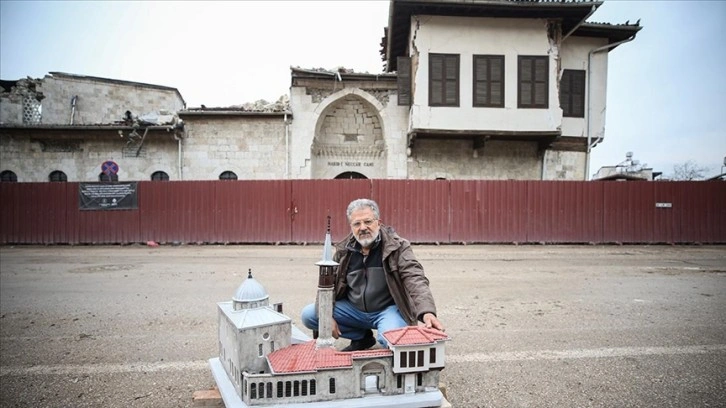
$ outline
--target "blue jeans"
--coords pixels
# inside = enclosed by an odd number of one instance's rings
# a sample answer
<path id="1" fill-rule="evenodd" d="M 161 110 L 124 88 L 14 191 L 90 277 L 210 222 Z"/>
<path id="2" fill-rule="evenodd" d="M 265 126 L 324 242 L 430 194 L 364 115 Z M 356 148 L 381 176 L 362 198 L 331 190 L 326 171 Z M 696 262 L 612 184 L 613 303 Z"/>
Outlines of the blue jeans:
<path id="1" fill-rule="evenodd" d="M 377 340 L 383 347 L 387 347 L 387 342 L 382 335 L 387 331 L 407 326 L 396 305 L 391 305 L 380 311 L 376 312 L 364 312 L 359 310 L 346 299 L 336 300 L 333 310 L 333 318 L 337 323 L 342 337 L 352 340 L 361 340 L 369 329 L 377 329 Z M 301 313 L 301 319 L 303 324 L 309 329 L 314 330 L 318 330 L 318 320 L 317 311 L 314 303 L 304 307 Z"/>

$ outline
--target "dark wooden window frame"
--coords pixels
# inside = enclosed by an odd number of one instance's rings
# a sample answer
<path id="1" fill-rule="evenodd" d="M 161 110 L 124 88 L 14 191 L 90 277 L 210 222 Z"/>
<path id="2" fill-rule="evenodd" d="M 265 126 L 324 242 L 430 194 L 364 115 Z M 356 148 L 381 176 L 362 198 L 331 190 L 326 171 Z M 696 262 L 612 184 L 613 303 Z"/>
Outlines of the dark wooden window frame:
<path id="1" fill-rule="evenodd" d="M 560 104 L 563 111 L 563 117 L 585 118 L 585 113 L 586 70 L 578 70 L 564 69 L 560 83 Z"/>
<path id="2" fill-rule="evenodd" d="M 517 68 L 518 74 L 518 108 L 531 109 L 547 109 L 549 100 L 549 56 L 519 56 Z M 523 64 L 531 64 L 531 68 L 529 75 L 525 77 L 523 71 Z M 523 100 L 523 91 L 529 87 L 529 100 Z M 538 85 L 545 85 L 541 95 L 537 91 Z M 537 66 L 543 62 L 543 72 L 538 73 Z M 538 98 L 543 101 L 537 103 Z"/>
<path id="3" fill-rule="evenodd" d="M 64 172 L 59 170 L 54 170 L 56 171 L 52 171 L 49 175 L 49 181 L 52 182 L 67 182 L 67 176 Z"/>
<path id="4" fill-rule="evenodd" d="M 166 172 L 162 171 L 155 171 L 151 176 L 151 180 L 154 181 L 169 181 L 169 176 Z"/>
<path id="5" fill-rule="evenodd" d="M 225 171 L 221 173 L 219 177 L 220 180 L 238 180 L 237 174 L 231 171 Z"/>
<path id="6" fill-rule="evenodd" d="M 5 182 L 17 182 L 17 174 L 10 170 L 5 170 L 1 172 L 0 173 L 0 181 Z"/>
<path id="7" fill-rule="evenodd" d="M 505 60 L 504 55 L 473 55 L 473 84 L 472 88 L 473 96 L 473 106 L 478 107 L 492 107 L 503 108 L 505 97 L 505 84 L 504 80 L 505 74 Z M 501 89 L 500 94 L 500 100 L 493 102 L 492 91 L 492 86 L 497 83 L 500 84 Z M 486 64 L 486 77 L 481 78 L 478 76 L 480 64 Z M 500 74 L 496 79 L 493 75 L 493 65 L 499 63 Z M 483 87 L 483 92 L 478 94 L 479 84 Z M 480 99 L 485 99 L 480 103 L 476 103 Z"/>
<path id="8" fill-rule="evenodd" d="M 446 107 L 460 107 L 460 58 L 459 54 L 447 54 L 431 53 L 429 56 L 429 78 L 428 87 L 429 99 L 429 106 Z M 441 63 L 441 71 L 439 75 L 435 75 L 434 65 Z M 454 93 L 454 100 L 446 101 L 447 90 Z M 436 88 L 442 97 L 440 101 L 435 100 L 433 92 Z"/>

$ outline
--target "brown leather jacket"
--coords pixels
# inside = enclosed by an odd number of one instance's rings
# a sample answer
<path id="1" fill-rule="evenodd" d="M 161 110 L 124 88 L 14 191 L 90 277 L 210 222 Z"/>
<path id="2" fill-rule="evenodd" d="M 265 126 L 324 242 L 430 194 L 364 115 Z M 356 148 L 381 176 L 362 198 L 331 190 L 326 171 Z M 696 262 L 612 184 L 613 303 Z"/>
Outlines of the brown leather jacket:
<path id="1" fill-rule="evenodd" d="M 381 224 L 380 232 L 383 248 L 383 265 L 389 290 L 404 320 L 410 325 L 416 325 L 426 312 L 436 314 L 435 302 L 429 287 L 429 281 L 424 274 L 423 268 L 414 255 L 410 243 L 401 237 L 390 227 Z M 334 260 L 339 263 L 336 275 L 335 290 L 335 299 L 341 299 L 346 295 L 347 287 L 346 275 L 351 253 L 348 247 L 354 247 L 356 241 L 351 232 L 343 241 L 335 244 L 336 250 Z"/>

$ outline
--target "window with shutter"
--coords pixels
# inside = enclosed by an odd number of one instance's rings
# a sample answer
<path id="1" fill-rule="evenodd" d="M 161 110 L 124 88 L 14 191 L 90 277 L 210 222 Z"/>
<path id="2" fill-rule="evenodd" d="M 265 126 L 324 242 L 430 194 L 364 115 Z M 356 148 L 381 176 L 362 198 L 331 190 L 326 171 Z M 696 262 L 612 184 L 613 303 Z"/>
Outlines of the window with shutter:
<path id="1" fill-rule="evenodd" d="M 548 103 L 549 73 L 548 71 L 549 61 L 547 56 L 518 56 L 518 108 L 548 108 Z"/>
<path id="2" fill-rule="evenodd" d="M 560 84 L 560 103 L 564 117 L 573 117 L 584 118 L 585 112 L 585 86 L 586 74 L 584 70 L 564 70 Z"/>
<path id="3" fill-rule="evenodd" d="M 411 57 L 398 57 L 397 60 L 398 74 L 397 78 L 398 96 L 398 105 L 403 106 L 410 106 L 412 102 L 411 65 Z"/>
<path id="4" fill-rule="evenodd" d="M 459 54 L 429 54 L 429 106 L 459 106 Z"/>
<path id="5" fill-rule="evenodd" d="M 474 55 L 473 60 L 473 105 L 479 107 L 504 107 L 504 56 L 500 55 Z"/>

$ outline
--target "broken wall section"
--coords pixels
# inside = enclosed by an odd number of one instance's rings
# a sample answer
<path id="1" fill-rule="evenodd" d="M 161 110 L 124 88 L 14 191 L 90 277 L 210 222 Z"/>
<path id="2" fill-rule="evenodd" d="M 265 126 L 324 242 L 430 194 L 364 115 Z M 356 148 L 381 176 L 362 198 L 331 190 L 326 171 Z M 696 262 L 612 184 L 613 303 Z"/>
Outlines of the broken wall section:
<path id="1" fill-rule="evenodd" d="M 134 82 L 70 74 L 52 72 L 41 79 L 33 79 L 29 78 L 16 81 L 2 81 L 3 87 L 0 97 L 0 123 L 7 125 L 104 125 L 122 123 L 128 115 L 127 110 L 133 117 L 140 117 L 153 112 L 175 113 L 185 108 L 185 102 L 176 88 Z"/>

